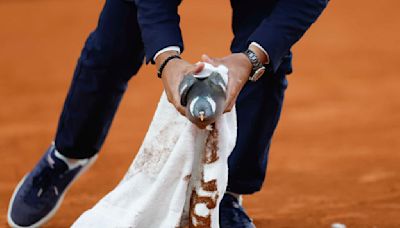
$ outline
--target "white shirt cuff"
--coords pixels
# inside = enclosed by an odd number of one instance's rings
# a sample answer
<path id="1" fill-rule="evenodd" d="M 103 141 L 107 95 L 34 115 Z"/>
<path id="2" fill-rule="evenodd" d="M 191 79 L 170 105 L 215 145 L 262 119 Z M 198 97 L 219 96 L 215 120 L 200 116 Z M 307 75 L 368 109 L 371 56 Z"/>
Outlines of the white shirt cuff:
<path id="1" fill-rule="evenodd" d="M 163 53 L 167 51 L 174 51 L 178 52 L 179 55 L 180 53 L 180 48 L 177 46 L 169 46 L 167 47 L 162 49 L 156 53 L 153 59 L 155 61 L 158 56 Z"/>
<path id="2" fill-rule="evenodd" d="M 248 46 L 252 45 L 255 46 L 260 49 L 260 50 L 264 52 L 264 53 L 268 58 L 269 60 L 269 56 L 267 52 L 259 43 L 255 42 L 250 42 L 252 43 Z"/>

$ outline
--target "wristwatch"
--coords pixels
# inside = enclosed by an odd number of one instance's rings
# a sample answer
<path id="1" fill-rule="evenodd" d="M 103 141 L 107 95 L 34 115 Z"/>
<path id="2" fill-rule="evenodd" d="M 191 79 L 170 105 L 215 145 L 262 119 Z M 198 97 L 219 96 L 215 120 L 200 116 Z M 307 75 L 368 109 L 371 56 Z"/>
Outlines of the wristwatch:
<path id="1" fill-rule="evenodd" d="M 249 80 L 254 82 L 258 80 L 265 72 L 266 68 L 265 67 L 260 61 L 257 56 L 252 50 L 248 49 L 247 50 L 243 52 L 248 58 L 253 66 L 252 69 L 251 73 L 249 77 Z"/>

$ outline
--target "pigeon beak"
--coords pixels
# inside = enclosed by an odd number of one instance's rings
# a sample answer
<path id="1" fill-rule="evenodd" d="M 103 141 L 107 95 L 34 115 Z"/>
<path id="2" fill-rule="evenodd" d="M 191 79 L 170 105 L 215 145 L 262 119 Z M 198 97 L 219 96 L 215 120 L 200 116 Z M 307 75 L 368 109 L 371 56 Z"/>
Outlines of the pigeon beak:
<path id="1" fill-rule="evenodd" d="M 203 122 L 205 118 L 204 114 L 205 116 L 205 112 L 204 111 L 200 111 L 199 113 L 199 117 L 202 122 Z"/>

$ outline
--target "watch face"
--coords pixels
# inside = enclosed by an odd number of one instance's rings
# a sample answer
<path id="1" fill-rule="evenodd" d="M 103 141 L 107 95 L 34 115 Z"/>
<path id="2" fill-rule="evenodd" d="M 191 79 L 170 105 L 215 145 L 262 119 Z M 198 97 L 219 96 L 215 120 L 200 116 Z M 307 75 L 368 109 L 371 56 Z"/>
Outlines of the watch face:
<path id="1" fill-rule="evenodd" d="M 260 68 L 254 72 L 253 76 L 251 76 L 250 80 L 253 81 L 257 81 L 265 72 L 265 67 L 262 67 Z"/>

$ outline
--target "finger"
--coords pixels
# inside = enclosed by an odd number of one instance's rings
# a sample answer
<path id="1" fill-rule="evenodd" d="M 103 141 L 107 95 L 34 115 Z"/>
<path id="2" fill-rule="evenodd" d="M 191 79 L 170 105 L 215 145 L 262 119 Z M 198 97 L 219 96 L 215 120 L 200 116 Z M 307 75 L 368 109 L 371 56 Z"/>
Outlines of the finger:
<path id="1" fill-rule="evenodd" d="M 172 104 L 173 104 L 173 101 L 171 93 L 169 93 L 166 89 L 165 91 L 167 98 L 168 102 Z"/>
<path id="2" fill-rule="evenodd" d="M 204 53 L 201 57 L 201 59 L 202 61 L 210 64 L 214 66 L 217 66 L 221 64 L 220 61 L 214 58 L 212 58 L 205 54 Z"/>
<path id="3" fill-rule="evenodd" d="M 237 97 L 235 97 L 227 106 L 224 112 L 224 113 L 229 112 L 231 111 L 236 103 Z"/>
<path id="4" fill-rule="evenodd" d="M 230 87 L 227 92 L 226 106 L 224 112 L 224 113 L 229 112 L 231 111 L 236 102 L 237 98 L 239 94 L 240 93 L 233 93 L 231 92 L 239 89 Z"/>
<path id="5" fill-rule="evenodd" d="M 201 56 L 201 60 L 204 62 L 211 63 L 213 63 L 213 59 L 211 59 L 208 55 L 204 54 Z"/>
<path id="6" fill-rule="evenodd" d="M 223 114 L 231 112 L 232 108 L 233 107 L 227 107 L 223 113 Z"/>
<path id="7" fill-rule="evenodd" d="M 224 111 L 224 113 L 229 112 L 231 111 L 236 103 L 237 97 L 235 97 L 227 106 Z"/>
<path id="8" fill-rule="evenodd" d="M 230 95 L 228 92 L 228 94 L 225 105 L 224 113 L 227 112 L 229 112 L 229 110 L 231 106 L 232 102 L 234 99 L 234 98 L 231 93 Z"/>
<path id="9" fill-rule="evenodd" d="M 183 116 L 186 116 L 186 111 L 182 106 L 178 105 L 179 106 L 176 106 L 177 111 Z"/>
<path id="10" fill-rule="evenodd" d="M 232 101 L 230 101 L 227 105 L 223 113 L 226 113 L 231 111 L 233 107 L 233 105 L 236 103 Z"/>
<path id="11" fill-rule="evenodd" d="M 186 114 L 186 109 L 180 104 L 180 100 L 174 99 L 173 103 L 172 103 L 175 108 L 181 115 L 185 116 Z"/>
<path id="12" fill-rule="evenodd" d="M 203 63 L 198 63 L 194 65 L 195 67 L 193 71 L 194 74 L 197 74 L 204 70 L 205 64 Z"/>

